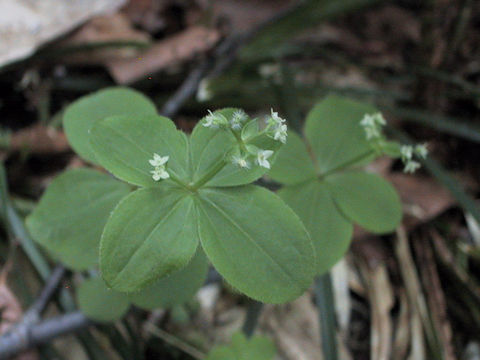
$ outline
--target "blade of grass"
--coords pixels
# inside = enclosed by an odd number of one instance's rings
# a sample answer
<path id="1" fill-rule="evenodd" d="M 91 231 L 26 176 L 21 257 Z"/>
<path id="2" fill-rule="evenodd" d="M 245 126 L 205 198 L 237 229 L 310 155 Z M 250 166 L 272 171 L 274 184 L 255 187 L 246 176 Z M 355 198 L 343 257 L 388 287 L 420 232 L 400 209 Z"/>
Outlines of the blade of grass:
<path id="1" fill-rule="evenodd" d="M 480 128 L 471 125 L 466 120 L 452 117 L 433 114 L 427 111 L 416 109 L 397 107 L 384 105 L 380 105 L 381 109 L 394 115 L 401 117 L 403 120 L 417 123 L 431 127 L 441 132 L 453 135 L 475 142 L 480 143 Z"/>
<path id="2" fill-rule="evenodd" d="M 254 300 L 249 300 L 246 317 L 243 325 L 242 330 L 247 337 L 251 337 L 253 334 L 258 324 L 258 320 L 260 316 L 261 312 L 263 308 L 263 304 Z"/>
<path id="3" fill-rule="evenodd" d="M 321 333 L 321 341 L 324 358 L 326 360 L 334 360 L 338 359 L 337 343 L 336 336 L 336 322 L 334 304 L 334 298 L 330 273 L 327 273 L 316 278 L 314 287 L 315 299 L 319 312 L 319 321 Z"/>

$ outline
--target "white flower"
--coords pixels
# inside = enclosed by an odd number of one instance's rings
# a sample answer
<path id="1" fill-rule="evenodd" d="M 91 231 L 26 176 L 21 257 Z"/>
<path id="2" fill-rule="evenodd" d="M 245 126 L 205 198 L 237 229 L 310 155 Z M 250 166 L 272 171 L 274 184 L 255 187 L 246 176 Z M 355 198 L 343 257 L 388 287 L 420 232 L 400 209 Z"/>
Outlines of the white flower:
<path id="1" fill-rule="evenodd" d="M 366 113 L 360 122 L 360 125 L 364 127 L 374 127 L 376 124 L 374 119 L 372 115 L 367 114 Z"/>
<path id="2" fill-rule="evenodd" d="M 153 180 L 156 181 L 158 181 L 162 179 L 168 179 L 170 176 L 168 172 L 166 171 L 164 166 L 159 166 L 161 167 L 156 167 L 155 169 L 151 171 Z"/>
<path id="3" fill-rule="evenodd" d="M 268 160 L 267 160 L 274 152 L 271 150 L 259 150 L 257 153 L 256 163 L 260 166 L 264 167 L 265 168 L 270 169 L 270 164 Z"/>
<path id="4" fill-rule="evenodd" d="M 406 161 L 412 159 L 413 153 L 413 147 L 409 145 L 402 145 L 400 149 L 401 156 L 403 161 Z"/>
<path id="5" fill-rule="evenodd" d="M 416 145 L 415 149 L 415 153 L 420 157 L 424 159 L 427 157 L 428 153 L 427 145 L 425 144 L 417 145 Z"/>
<path id="6" fill-rule="evenodd" d="M 155 153 L 153 155 L 153 159 L 150 159 L 149 162 L 154 168 L 155 169 L 149 172 L 152 174 L 153 181 L 158 181 L 162 179 L 168 179 L 170 176 L 165 167 L 169 159 L 169 155 L 163 157 Z"/>
<path id="7" fill-rule="evenodd" d="M 209 115 L 206 116 L 204 122 L 201 124 L 205 127 L 217 128 L 221 126 L 225 126 L 228 124 L 228 120 L 225 117 L 225 116 L 217 112 L 218 113 L 212 113 L 209 109 L 208 111 Z"/>
<path id="8" fill-rule="evenodd" d="M 386 125 L 386 121 L 383 116 L 380 112 L 379 112 L 372 115 L 373 120 L 377 125 L 384 126 Z"/>
<path id="9" fill-rule="evenodd" d="M 378 127 L 374 126 L 372 127 L 364 127 L 364 128 L 366 135 L 367 140 L 368 140 L 381 137 L 381 133 Z"/>
<path id="10" fill-rule="evenodd" d="M 243 157 L 236 155 L 235 154 L 232 158 L 232 162 L 233 164 L 238 166 L 241 168 L 249 169 L 250 167 L 250 163 Z"/>
<path id="11" fill-rule="evenodd" d="M 153 159 L 150 159 L 149 162 L 151 165 L 155 167 L 164 165 L 165 164 L 166 164 L 169 159 L 169 156 L 165 156 L 163 157 L 155 153 L 153 155 Z"/>
<path id="12" fill-rule="evenodd" d="M 280 141 L 285 144 L 286 143 L 287 135 L 287 125 L 283 124 L 278 126 L 274 129 L 274 140 Z"/>
<path id="13" fill-rule="evenodd" d="M 236 110 L 233 114 L 230 122 L 231 128 L 235 130 L 239 130 L 242 128 L 243 124 L 248 118 L 247 114 L 242 110 Z"/>
<path id="14" fill-rule="evenodd" d="M 272 107 L 271 109 L 271 113 L 270 122 L 274 125 L 279 126 L 283 124 L 286 120 L 278 116 L 278 112 L 274 112 Z"/>
<path id="15" fill-rule="evenodd" d="M 381 113 L 376 113 L 374 114 L 365 114 L 361 121 L 360 120 L 360 125 L 364 128 L 366 135 L 367 140 L 373 139 L 377 139 L 382 137 L 382 126 L 386 125 L 386 122 Z"/>
<path id="16" fill-rule="evenodd" d="M 213 98 L 213 94 L 210 88 L 209 89 L 209 84 L 210 80 L 206 78 L 205 78 L 200 81 L 196 95 L 196 99 L 200 102 L 204 102 L 212 99 Z"/>
<path id="17" fill-rule="evenodd" d="M 414 173 L 419 167 L 420 169 L 421 164 L 415 161 L 411 160 L 407 162 L 404 168 L 404 172 L 407 173 Z"/>

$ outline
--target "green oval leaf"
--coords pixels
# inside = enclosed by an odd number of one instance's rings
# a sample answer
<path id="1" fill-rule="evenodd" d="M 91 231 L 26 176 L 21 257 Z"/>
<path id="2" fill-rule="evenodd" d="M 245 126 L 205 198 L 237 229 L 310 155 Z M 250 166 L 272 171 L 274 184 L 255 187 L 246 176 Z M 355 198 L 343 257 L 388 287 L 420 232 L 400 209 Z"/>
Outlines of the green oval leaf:
<path id="1" fill-rule="evenodd" d="M 393 231 L 400 223 L 402 216 L 402 209 L 401 202 L 397 193 L 393 187 L 389 182 L 375 174 L 362 172 L 346 172 L 344 173 L 331 176 L 327 180 L 335 201 L 342 212 L 350 219 L 366 229 L 376 233 L 384 233 Z"/>
<path id="2" fill-rule="evenodd" d="M 313 164 L 312 159 L 309 155 L 305 144 L 301 137 L 294 132 L 288 132 L 287 143 L 279 150 L 278 155 L 268 175 L 274 180 L 287 185 L 294 185 L 316 177 L 315 170 Z"/>
<path id="3" fill-rule="evenodd" d="M 81 283 L 81 284 L 77 291 L 77 300 L 80 310 L 90 319 L 101 322 L 109 322 L 117 320 L 123 317 L 126 313 L 130 305 L 130 303 L 126 295 L 107 288 L 103 280 L 99 277 L 97 277 L 88 279 Z"/>
<path id="4" fill-rule="evenodd" d="M 294 186 L 288 186 L 281 189 L 278 194 L 296 213 L 300 218 L 309 232 L 316 250 L 317 260 L 317 275 L 323 274 L 333 267 L 344 255 L 348 249 L 350 244 L 353 232 L 353 224 L 343 216 L 337 208 L 333 200 L 326 184 L 316 180 L 307 183 Z"/>
<path id="5" fill-rule="evenodd" d="M 140 291 L 130 294 L 130 299 L 132 303 L 139 307 L 150 310 L 157 308 L 170 308 L 177 305 L 182 305 L 192 298 L 205 281 L 208 270 L 208 261 L 203 251 L 199 248 L 197 252 L 190 262 L 183 268 L 175 272 L 164 278 L 157 280 Z"/>
<path id="6" fill-rule="evenodd" d="M 318 168 L 321 173 L 326 173 L 361 156 L 370 152 L 371 148 L 366 139 L 364 131 L 360 124 L 361 120 L 365 114 L 369 114 L 377 112 L 375 108 L 368 104 L 358 102 L 345 98 L 337 96 L 329 96 L 314 107 L 309 113 L 306 120 L 305 129 L 305 135 L 316 157 L 317 164 Z"/>
<path id="7" fill-rule="evenodd" d="M 69 267 L 76 270 L 84 270 L 95 266 L 98 262 L 99 243 L 102 231 L 112 210 L 120 200 L 130 192 L 129 186 L 120 182 L 109 176 L 93 170 L 85 169 L 77 169 L 67 171 L 53 180 L 33 212 L 26 220 L 26 224 L 33 238 L 53 255 Z"/>
<path id="8" fill-rule="evenodd" d="M 193 202 L 192 198 L 182 190 L 172 187 L 139 189 L 132 193 L 119 203 L 106 224 L 102 237 L 100 247 L 100 266 L 104 280 L 109 286 L 118 291 L 129 292 L 137 291 L 152 281 L 182 268 L 190 261 L 196 250 L 198 241 Z"/>
<path id="9" fill-rule="evenodd" d="M 198 211 L 199 233 L 202 245 L 208 257 L 220 274 L 232 285 L 250 297 L 268 303 L 280 303 L 289 301 L 301 295 L 311 284 L 315 271 L 315 251 L 307 232 L 297 216 L 279 197 L 268 190 L 251 185 L 234 188 L 204 189 L 199 191 Z"/>
<path id="10" fill-rule="evenodd" d="M 118 116 L 110 117 L 99 122 L 91 129 L 91 143 L 97 159 L 103 166 L 118 178 L 136 185 L 148 187 L 158 185 L 152 178 L 153 167 L 149 162 L 154 153 L 164 156 L 169 156 L 167 168 L 170 174 L 182 179 L 186 179 L 189 173 L 188 158 L 188 139 L 182 132 L 177 130 L 174 123 L 168 118 L 156 115 L 140 115 L 136 116 Z"/>
<path id="11" fill-rule="evenodd" d="M 63 117 L 63 124 L 66 135 L 70 144 L 77 154 L 87 161 L 97 163 L 93 152 L 90 147 L 89 136 L 89 131 L 96 122 L 110 116 L 119 115 L 127 115 L 156 114 L 156 109 L 154 104 L 146 97 L 137 91 L 127 88 L 119 87 L 105 89 L 83 97 L 68 106 Z"/>

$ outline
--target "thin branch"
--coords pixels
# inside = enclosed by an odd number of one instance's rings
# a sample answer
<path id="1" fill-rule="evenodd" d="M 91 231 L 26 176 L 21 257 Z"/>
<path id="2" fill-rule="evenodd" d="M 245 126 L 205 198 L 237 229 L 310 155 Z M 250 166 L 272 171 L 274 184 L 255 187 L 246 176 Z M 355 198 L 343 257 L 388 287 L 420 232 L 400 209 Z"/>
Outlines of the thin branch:
<path id="1" fill-rule="evenodd" d="M 30 308 L 25 315 L 25 317 L 32 317 L 39 318 L 41 314 L 45 309 L 47 307 L 48 303 L 56 291 L 62 279 L 65 274 L 66 270 L 63 265 L 60 264 L 55 267 L 45 285 L 42 291 L 38 297 Z"/>
<path id="2" fill-rule="evenodd" d="M 15 331 L 0 337 L 0 359 L 5 360 L 21 352 L 38 345 L 46 343 L 61 335 L 63 335 L 77 331 L 92 324 L 81 312 L 78 311 L 49 319 L 29 327 L 23 327 L 21 332 Z"/>

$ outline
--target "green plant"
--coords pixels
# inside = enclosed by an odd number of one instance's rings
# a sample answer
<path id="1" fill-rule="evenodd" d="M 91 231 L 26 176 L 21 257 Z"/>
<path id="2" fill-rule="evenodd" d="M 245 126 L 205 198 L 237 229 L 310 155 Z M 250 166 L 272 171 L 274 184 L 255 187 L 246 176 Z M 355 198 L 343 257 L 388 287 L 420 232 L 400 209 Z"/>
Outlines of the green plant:
<path id="1" fill-rule="evenodd" d="M 391 185 L 380 177 L 357 169 L 383 154 L 403 158 L 408 172 L 418 167 L 412 156 L 426 156 L 425 146 L 410 147 L 387 141 L 382 132 L 383 118 L 372 107 L 342 98 L 330 97 L 317 105 L 307 117 L 304 142 L 296 133 L 287 133 L 286 123 L 273 110 L 265 122 L 251 118 L 242 110 L 229 108 L 213 112 L 200 120 L 189 137 L 177 129 L 172 121 L 156 114 L 154 105 L 140 93 L 126 88 L 110 88 L 82 98 L 68 107 L 64 117 L 64 128 L 72 147 L 86 161 L 103 167 L 115 177 L 91 168 L 69 170 L 57 177 L 50 185 L 34 211 L 27 219 L 27 225 L 35 240 L 45 247 L 52 256 L 74 270 L 94 270 L 99 266 L 104 282 L 95 277 L 82 283 L 78 292 L 78 303 L 86 315 L 101 321 L 110 321 L 121 317 L 132 303 L 143 308 L 172 307 L 186 302 L 204 282 L 209 262 L 235 288 L 250 297 L 265 302 L 276 303 L 287 302 L 301 295 L 311 284 L 314 276 L 325 272 L 344 254 L 350 241 L 354 222 L 373 232 L 381 233 L 393 230 L 401 218 L 401 207 L 397 194 Z M 285 185 L 277 195 L 252 183 L 269 171 L 269 176 Z"/>
<path id="2" fill-rule="evenodd" d="M 275 163 L 268 175 L 273 179 L 284 185 L 278 192 L 279 196 L 299 215 L 310 234 L 316 248 L 317 260 L 316 273 L 320 275 L 326 272 L 344 255 L 351 241 L 354 223 L 374 233 L 386 233 L 394 230 L 401 220 L 402 212 L 400 200 L 392 185 L 378 175 L 363 171 L 362 168 L 379 156 L 401 157 L 405 164 L 405 172 L 414 172 L 420 165 L 414 160 L 414 156 L 425 157 L 427 152 L 425 145 L 404 146 L 386 139 L 382 131 L 385 121 L 375 108 L 369 105 L 338 96 L 328 96 L 311 110 L 306 119 L 304 131 L 305 140 L 294 132 L 288 134 L 288 143 L 280 150 Z"/>
<path id="3" fill-rule="evenodd" d="M 122 87 L 101 91 L 76 101 L 65 112 L 64 125 L 67 136 L 75 151 L 87 161 L 102 166 L 123 182 L 93 169 L 69 170 L 54 180 L 27 221 L 28 227 L 35 239 L 68 266 L 76 270 L 90 269 L 99 263 L 102 276 L 108 286 L 116 291 L 131 293 L 157 288 L 161 292 L 169 291 L 153 282 L 165 280 L 172 286 L 172 277 L 187 266 L 195 254 L 210 261 L 230 284 L 250 297 L 266 302 L 276 303 L 289 301 L 302 294 L 310 285 L 314 276 L 315 254 L 309 235 L 295 213 L 275 194 L 263 188 L 249 184 L 262 176 L 268 169 L 277 151 L 286 140 L 286 124 L 273 111 L 264 129 L 258 119 L 252 119 L 239 109 L 225 109 L 211 113 L 199 122 L 190 137 L 177 130 L 172 121 L 155 113 L 153 104 L 137 92 Z M 197 272 L 191 276 L 204 279 L 204 272 Z M 198 287 L 202 281 L 191 281 Z M 98 250 L 100 237 L 100 257 Z"/>

